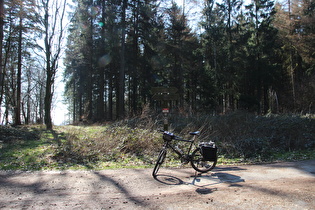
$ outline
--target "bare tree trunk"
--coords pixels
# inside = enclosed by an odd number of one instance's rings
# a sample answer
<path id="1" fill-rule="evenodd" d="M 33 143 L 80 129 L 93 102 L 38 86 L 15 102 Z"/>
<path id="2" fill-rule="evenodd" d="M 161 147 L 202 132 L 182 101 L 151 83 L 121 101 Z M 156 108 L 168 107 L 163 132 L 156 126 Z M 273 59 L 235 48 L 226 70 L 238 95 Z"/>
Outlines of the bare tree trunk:
<path id="1" fill-rule="evenodd" d="M 53 78 L 54 76 L 51 71 L 50 65 L 50 60 L 49 58 L 47 62 L 46 60 L 46 71 L 47 74 L 45 91 L 44 108 L 44 120 L 46 127 L 47 130 L 51 130 L 52 128 L 51 108 L 52 100 L 53 93 L 52 92 L 52 88 Z M 47 53 L 46 55 L 46 59 L 51 54 Z"/>
<path id="2" fill-rule="evenodd" d="M 0 108 L 1 106 L 3 97 L 4 83 L 4 72 L 2 66 L 2 57 L 3 39 L 3 34 L 4 16 L 4 1 L 2 0 L 0 0 Z M 0 113 L 0 119 L 1 117 L 1 111 Z"/>
<path id="3" fill-rule="evenodd" d="M 38 123 L 43 124 L 44 122 L 43 118 L 44 118 L 43 114 L 44 106 L 44 99 L 43 101 L 44 95 L 44 85 L 42 84 L 40 84 L 40 89 L 39 100 L 38 98 L 39 102 L 39 111 L 38 109 L 39 116 L 37 120 Z"/>
<path id="4" fill-rule="evenodd" d="M 42 5 L 45 11 L 44 16 L 44 21 L 43 19 L 45 34 L 44 40 L 45 46 L 46 70 L 46 85 L 45 89 L 44 110 L 45 111 L 44 115 L 44 119 L 46 126 L 46 130 L 51 130 L 53 126 L 52 122 L 51 113 L 51 109 L 53 94 L 53 87 L 55 80 L 57 70 L 58 66 L 58 59 L 60 58 L 61 46 L 64 31 L 63 24 L 62 24 L 65 12 L 66 1 L 61 2 L 54 1 L 50 4 L 50 0 L 41 0 Z M 56 14 L 50 14 L 49 8 Z"/>
<path id="5" fill-rule="evenodd" d="M 45 36 L 45 46 L 46 54 L 45 52 L 46 60 L 46 84 L 45 89 L 44 108 L 44 121 L 48 130 L 52 130 L 51 108 L 52 96 L 52 91 L 51 91 L 54 74 L 53 69 L 51 69 L 51 45 L 49 35 L 49 0 L 45 1 L 47 2 L 43 2 L 44 4 L 45 14 L 44 18 Z"/>
<path id="6" fill-rule="evenodd" d="M 19 31 L 18 50 L 18 62 L 17 81 L 17 87 L 16 98 L 15 117 L 15 125 L 21 125 L 21 85 L 22 59 L 22 33 L 23 21 L 22 17 L 20 17 L 19 24 Z"/>
<path id="7" fill-rule="evenodd" d="M 27 103 L 26 110 L 25 124 L 29 124 L 31 121 L 31 95 L 30 97 L 31 91 L 31 74 L 30 69 L 28 69 L 27 80 L 27 88 L 26 103 Z"/>

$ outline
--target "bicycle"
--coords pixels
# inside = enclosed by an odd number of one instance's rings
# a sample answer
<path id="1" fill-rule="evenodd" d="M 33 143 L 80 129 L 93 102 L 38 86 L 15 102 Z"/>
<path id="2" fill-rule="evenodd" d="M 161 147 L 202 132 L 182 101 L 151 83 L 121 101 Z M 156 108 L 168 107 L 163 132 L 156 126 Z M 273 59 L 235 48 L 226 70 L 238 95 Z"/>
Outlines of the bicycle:
<path id="1" fill-rule="evenodd" d="M 204 173 L 211 171 L 215 166 L 217 162 L 217 148 L 214 143 L 215 142 L 210 141 L 209 143 L 202 142 L 196 147 L 195 141 L 197 137 L 200 133 L 199 131 L 189 133 L 193 136 L 192 140 L 187 140 L 173 134 L 173 133 L 166 131 L 162 131 L 163 135 L 164 144 L 160 152 L 152 174 L 155 179 L 160 167 L 163 163 L 166 157 L 167 149 L 170 149 L 176 153 L 180 158 L 182 163 L 185 164 L 191 163 L 192 168 L 199 172 Z M 176 145 L 175 146 L 172 140 L 185 142 L 190 143 L 189 148 L 186 154 Z M 196 149 L 191 153 L 194 144 Z"/>

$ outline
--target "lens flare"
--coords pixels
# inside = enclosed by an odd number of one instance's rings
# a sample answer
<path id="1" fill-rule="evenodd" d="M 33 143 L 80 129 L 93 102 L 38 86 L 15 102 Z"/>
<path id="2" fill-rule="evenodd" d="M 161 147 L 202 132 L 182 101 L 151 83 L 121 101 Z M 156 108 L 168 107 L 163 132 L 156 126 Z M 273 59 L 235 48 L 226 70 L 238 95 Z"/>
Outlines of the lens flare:
<path id="1" fill-rule="evenodd" d="M 90 6 L 92 7 L 89 7 L 88 11 L 90 15 L 94 17 L 98 15 L 100 11 L 99 7 L 94 6 Z"/>
<path id="2" fill-rule="evenodd" d="M 111 61 L 112 59 L 110 55 L 108 54 L 105 55 L 101 57 L 100 59 L 99 57 L 98 63 L 99 67 L 104 67 L 108 65 Z"/>

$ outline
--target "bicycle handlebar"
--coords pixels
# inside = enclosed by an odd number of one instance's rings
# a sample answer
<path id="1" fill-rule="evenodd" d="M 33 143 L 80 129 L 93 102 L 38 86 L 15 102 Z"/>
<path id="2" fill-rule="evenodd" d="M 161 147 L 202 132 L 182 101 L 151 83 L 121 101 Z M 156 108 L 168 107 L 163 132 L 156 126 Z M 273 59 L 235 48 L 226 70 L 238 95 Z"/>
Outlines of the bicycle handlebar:
<path id="1" fill-rule="evenodd" d="M 175 140 L 187 142 L 191 142 L 191 140 L 187 140 L 182 138 L 182 137 L 174 135 L 174 134 L 168 131 L 160 130 L 158 131 L 162 132 L 165 136 L 165 134 L 169 136 L 170 138 Z"/>
<path id="2" fill-rule="evenodd" d="M 175 134 L 168 131 L 160 130 L 158 131 L 163 132 L 161 133 L 165 134 L 173 138 L 173 139 L 176 138 L 181 138 L 179 136 L 173 135 Z"/>

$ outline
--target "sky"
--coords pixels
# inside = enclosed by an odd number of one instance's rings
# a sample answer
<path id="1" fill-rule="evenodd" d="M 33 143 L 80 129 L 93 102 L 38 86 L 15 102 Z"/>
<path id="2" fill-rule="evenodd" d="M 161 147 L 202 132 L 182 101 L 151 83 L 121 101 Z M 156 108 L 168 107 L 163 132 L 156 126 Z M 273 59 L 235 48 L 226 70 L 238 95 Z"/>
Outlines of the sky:
<path id="1" fill-rule="evenodd" d="M 64 85 L 65 85 L 62 80 L 62 73 L 63 69 L 60 69 L 58 73 L 57 72 L 56 85 L 55 83 L 56 89 L 54 95 L 55 99 L 53 103 L 52 110 L 52 120 L 54 125 L 61 125 L 68 121 L 68 115 L 67 106 L 68 105 L 64 104 L 64 99 L 63 95 L 64 91 Z"/>

